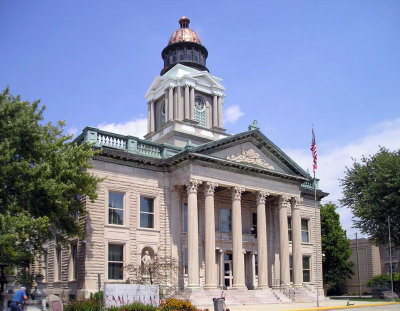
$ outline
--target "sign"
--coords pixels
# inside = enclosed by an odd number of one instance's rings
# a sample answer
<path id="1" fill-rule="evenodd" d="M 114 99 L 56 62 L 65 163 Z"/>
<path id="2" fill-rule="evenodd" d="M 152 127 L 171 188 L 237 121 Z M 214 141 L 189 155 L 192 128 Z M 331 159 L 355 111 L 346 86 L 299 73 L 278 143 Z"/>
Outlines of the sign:
<path id="1" fill-rule="evenodd" d="M 113 307 L 117 307 L 130 304 L 137 302 L 147 305 L 151 305 L 157 307 L 159 304 L 159 289 L 158 285 L 150 285 L 128 284 L 110 284 L 104 283 L 104 302 L 106 308 Z"/>

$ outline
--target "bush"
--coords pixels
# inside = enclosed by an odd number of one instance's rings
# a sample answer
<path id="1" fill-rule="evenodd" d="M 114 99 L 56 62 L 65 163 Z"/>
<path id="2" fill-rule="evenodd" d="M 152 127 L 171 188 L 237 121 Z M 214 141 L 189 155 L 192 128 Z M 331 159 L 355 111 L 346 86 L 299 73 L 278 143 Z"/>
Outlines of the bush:
<path id="1" fill-rule="evenodd" d="M 381 274 L 383 275 L 379 275 L 375 276 L 369 280 L 366 284 L 368 287 L 372 288 L 375 286 L 375 282 L 376 282 L 378 287 L 382 287 L 385 281 L 390 288 L 390 286 L 391 281 L 390 274 Z M 398 293 L 399 291 L 400 293 L 400 273 L 394 273 L 393 275 L 393 279 L 394 291 Z"/>
<path id="2" fill-rule="evenodd" d="M 65 305 L 63 310 L 66 311 L 100 311 L 99 302 L 93 299 L 91 300 L 73 301 L 68 303 Z"/>
<path id="3" fill-rule="evenodd" d="M 162 302 L 159 310 L 162 311 L 178 310 L 181 311 L 195 311 L 198 309 L 189 301 L 185 300 L 181 300 L 173 298 L 167 298 L 166 300 Z"/>
<path id="4" fill-rule="evenodd" d="M 108 311 L 157 311 L 157 308 L 150 305 L 145 305 L 137 302 L 129 305 L 125 305 L 120 307 L 113 307 L 108 309 Z"/>
<path id="5" fill-rule="evenodd" d="M 94 293 L 90 293 L 90 299 L 97 300 L 98 302 L 99 298 L 101 300 L 103 300 L 103 291 L 99 291 L 95 293 L 93 294 Z"/>

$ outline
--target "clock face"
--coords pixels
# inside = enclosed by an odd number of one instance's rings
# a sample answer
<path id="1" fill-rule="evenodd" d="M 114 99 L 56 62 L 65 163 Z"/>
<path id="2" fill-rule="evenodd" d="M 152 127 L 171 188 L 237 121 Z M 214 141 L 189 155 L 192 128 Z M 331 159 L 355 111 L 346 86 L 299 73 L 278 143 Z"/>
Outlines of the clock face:
<path id="1" fill-rule="evenodd" d="M 205 103 L 203 99 L 199 97 L 196 97 L 195 100 L 195 108 L 199 111 L 203 111 L 205 108 Z"/>

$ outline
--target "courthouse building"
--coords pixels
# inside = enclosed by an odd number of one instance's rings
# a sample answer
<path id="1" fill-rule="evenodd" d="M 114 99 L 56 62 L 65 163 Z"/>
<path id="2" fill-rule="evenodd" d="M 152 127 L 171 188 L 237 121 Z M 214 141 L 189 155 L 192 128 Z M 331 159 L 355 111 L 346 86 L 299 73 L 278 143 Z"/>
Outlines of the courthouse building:
<path id="1" fill-rule="evenodd" d="M 97 290 L 98 273 L 104 282 L 125 282 L 127 277 L 126 264 L 140 265 L 146 251 L 152 256 L 160 253 L 177 259 L 180 266 L 179 272 L 171 277 L 169 282 L 179 284 L 181 289 L 271 289 L 286 286 L 315 290 L 316 278 L 316 252 L 318 248 L 319 279 L 322 279 L 319 200 L 328 194 L 317 189 L 317 210 L 315 219 L 313 180 L 311 176 L 298 165 L 261 132 L 256 121 L 240 134 L 227 134 L 223 124 L 223 113 L 225 90 L 221 79 L 211 74 L 206 65 L 208 53 L 195 32 L 189 28 L 189 19 L 183 17 L 179 22 L 181 27 L 173 33 L 162 53 L 164 65 L 159 76 L 154 79 L 145 95 L 148 108 L 148 132 L 144 139 L 107 132 L 88 126 L 76 139 L 77 143 L 90 142 L 101 148 L 101 153 L 93 159 L 93 174 L 104 179 L 99 188 L 96 202 L 84 201 L 87 212 L 84 221 L 86 239 L 73 241 L 70 247 L 57 247 L 53 242 L 49 243 L 45 271 L 48 290 L 60 295 L 82 298 Z M 318 230 L 315 236 L 315 220 Z"/>

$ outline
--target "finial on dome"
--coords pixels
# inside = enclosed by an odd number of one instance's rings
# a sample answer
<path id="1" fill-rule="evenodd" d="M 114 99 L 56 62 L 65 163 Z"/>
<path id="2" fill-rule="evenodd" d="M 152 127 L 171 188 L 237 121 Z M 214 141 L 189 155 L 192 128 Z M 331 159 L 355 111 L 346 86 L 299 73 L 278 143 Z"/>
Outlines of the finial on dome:
<path id="1" fill-rule="evenodd" d="M 179 21 L 179 23 L 182 29 L 183 28 L 189 28 L 190 20 L 190 19 L 185 16 L 183 16 Z"/>

